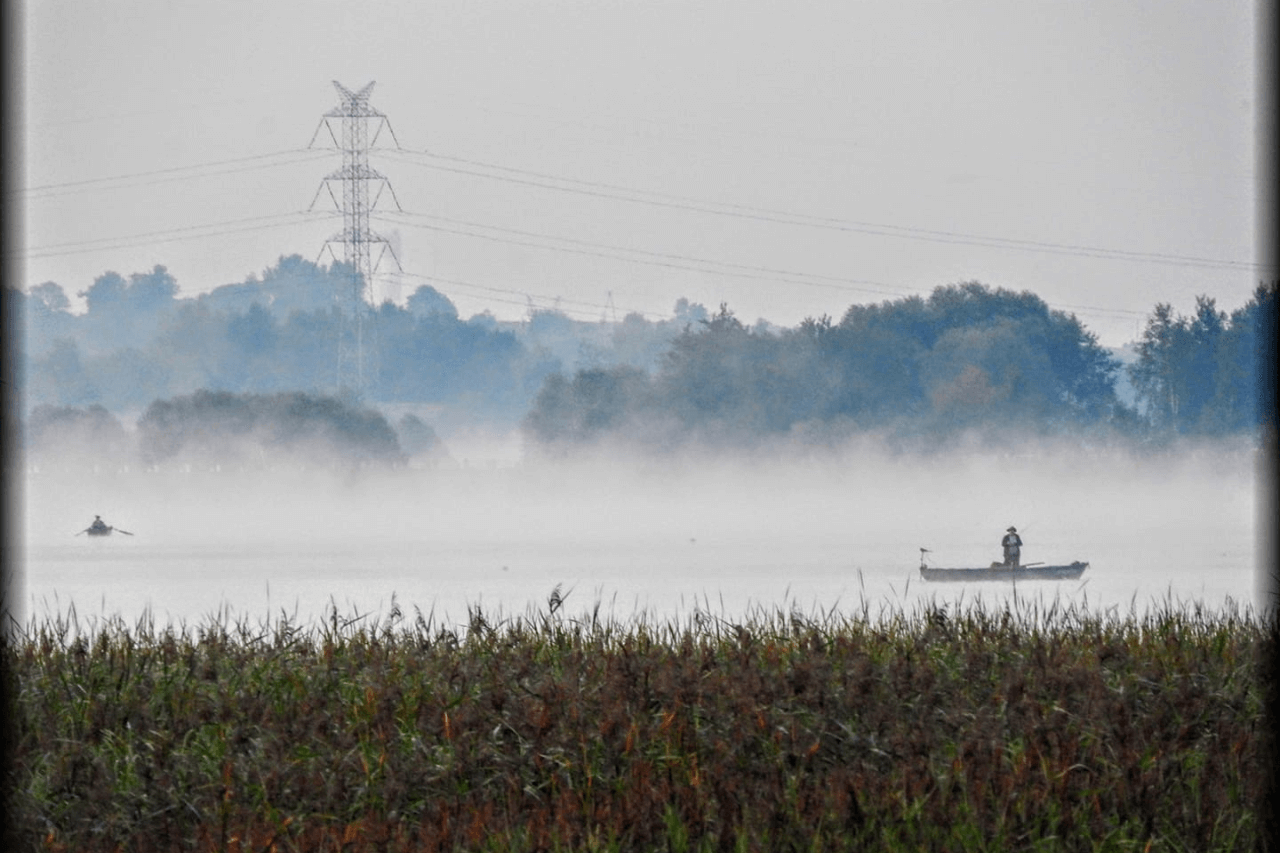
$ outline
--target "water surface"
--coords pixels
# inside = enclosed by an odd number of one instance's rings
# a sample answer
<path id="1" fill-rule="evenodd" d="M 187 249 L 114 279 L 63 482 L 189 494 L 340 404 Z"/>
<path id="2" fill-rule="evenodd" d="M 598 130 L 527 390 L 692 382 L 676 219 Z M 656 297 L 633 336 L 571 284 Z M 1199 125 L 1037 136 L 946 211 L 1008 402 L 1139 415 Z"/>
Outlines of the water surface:
<path id="1" fill-rule="evenodd" d="M 26 478 L 23 574 L 27 619 L 75 608 L 80 617 L 118 615 L 131 621 L 148 610 L 158 622 L 197 624 L 218 611 L 255 619 L 286 613 L 311 622 L 333 605 L 344 613 L 384 614 L 394 600 L 411 617 L 415 608 L 444 624 L 464 623 L 470 606 L 496 616 L 545 607 L 551 591 L 560 586 L 569 613 L 594 609 L 615 617 L 685 618 L 697 609 L 735 620 L 760 608 L 845 613 L 915 607 L 925 600 L 950 604 L 1030 599 L 1128 611 L 1170 602 L 1211 607 L 1254 603 L 1254 467 L 1249 454 L 1203 454 L 1138 462 L 1124 455 L 1046 454 L 1013 456 L 975 454 L 924 461 L 857 454 L 764 462 L 523 464 L 485 470 L 414 470 L 344 474 L 313 470 L 31 471 Z M 922 546 L 932 565 L 985 565 L 1000 556 L 999 539 L 1012 523 L 1024 536 L 1023 562 L 1091 562 L 1081 581 L 926 585 L 917 573 Z M 97 514 L 135 535 L 95 539 L 74 535 Z"/>

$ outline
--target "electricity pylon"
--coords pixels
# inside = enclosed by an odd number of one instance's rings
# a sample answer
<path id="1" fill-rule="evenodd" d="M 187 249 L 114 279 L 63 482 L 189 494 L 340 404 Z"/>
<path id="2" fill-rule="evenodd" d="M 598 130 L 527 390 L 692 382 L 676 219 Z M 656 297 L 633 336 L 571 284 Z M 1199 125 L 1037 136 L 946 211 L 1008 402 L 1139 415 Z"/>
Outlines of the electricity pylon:
<path id="1" fill-rule="evenodd" d="M 326 190 L 343 217 L 343 230 L 325 242 L 320 255 L 326 250 L 337 260 L 332 247 L 335 242 L 343 245 L 342 260 L 352 278 L 348 292 L 337 296 L 340 316 L 337 365 L 337 386 L 362 397 L 377 374 L 378 354 L 377 328 L 373 321 L 373 275 L 384 256 L 389 253 L 399 268 L 399 261 L 387 240 L 370 229 L 369 219 L 384 190 L 389 192 L 398 210 L 400 206 L 388 179 L 368 165 L 369 151 L 385 126 L 399 149 L 399 144 L 386 116 L 368 104 L 374 81 L 354 93 L 335 80 L 333 84 L 339 93 L 340 105 L 324 114 L 308 146 L 313 147 L 322 128 L 327 129 L 335 146 L 342 154 L 342 166 L 324 178 L 311 204 L 312 210 L 321 193 Z M 370 122 L 377 125 L 370 139 Z M 340 186 L 340 194 L 334 191 L 335 182 Z M 376 259 L 372 248 L 379 246 Z"/>

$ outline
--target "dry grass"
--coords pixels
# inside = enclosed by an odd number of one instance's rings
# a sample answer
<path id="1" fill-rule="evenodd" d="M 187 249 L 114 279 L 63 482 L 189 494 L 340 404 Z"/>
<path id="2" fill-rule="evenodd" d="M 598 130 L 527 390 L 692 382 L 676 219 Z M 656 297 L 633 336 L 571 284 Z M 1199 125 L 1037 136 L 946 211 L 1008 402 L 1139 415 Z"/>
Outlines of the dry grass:
<path id="1" fill-rule="evenodd" d="M 26 848 L 56 851 L 677 850 L 1242 850 L 1256 843 L 1263 710 L 1259 669 L 1275 631 L 1248 614 L 1175 608 L 1124 618 L 1039 606 L 850 616 L 775 611 L 736 624 L 698 612 L 682 622 L 602 621 L 598 612 L 570 618 L 552 602 L 546 611 L 490 622 L 477 610 L 460 631 L 396 611 L 381 621 L 330 613 L 324 623 L 305 627 L 283 616 L 273 623 L 215 618 L 193 629 L 120 622 L 79 625 L 73 611 L 12 637 L 3 651 L 16 682 L 13 828 Z"/>

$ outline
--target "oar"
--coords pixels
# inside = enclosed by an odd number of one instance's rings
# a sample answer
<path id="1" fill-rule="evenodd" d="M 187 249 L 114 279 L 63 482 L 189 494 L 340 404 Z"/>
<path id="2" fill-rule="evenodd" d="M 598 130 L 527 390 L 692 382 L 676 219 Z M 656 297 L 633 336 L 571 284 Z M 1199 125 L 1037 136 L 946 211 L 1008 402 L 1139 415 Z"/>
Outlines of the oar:
<path id="1" fill-rule="evenodd" d="M 1023 568 L 1044 565 L 1044 561 L 1035 562 L 1022 564 L 1019 566 Z"/>
<path id="2" fill-rule="evenodd" d="M 134 534 L 130 532 L 117 527 L 110 528 L 115 531 L 126 535 L 133 536 Z"/>
<path id="3" fill-rule="evenodd" d="M 82 535 L 88 532 L 88 531 L 87 527 L 86 529 L 81 531 L 74 535 L 77 536 Z"/>

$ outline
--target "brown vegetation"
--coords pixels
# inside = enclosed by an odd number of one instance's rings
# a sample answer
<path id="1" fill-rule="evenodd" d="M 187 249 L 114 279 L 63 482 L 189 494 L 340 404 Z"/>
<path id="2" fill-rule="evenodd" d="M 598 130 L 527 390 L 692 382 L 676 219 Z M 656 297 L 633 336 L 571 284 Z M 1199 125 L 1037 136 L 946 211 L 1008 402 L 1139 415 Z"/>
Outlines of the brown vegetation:
<path id="1" fill-rule="evenodd" d="M 685 624 L 618 623 L 565 616 L 556 597 L 549 612 L 490 624 L 478 610 L 460 631 L 424 619 L 344 620 L 334 611 L 322 626 L 213 621 L 192 631 L 110 622 L 84 630 L 73 616 L 52 620 L 9 642 L 6 665 L 16 676 L 15 826 L 25 847 L 48 850 L 536 850 L 1163 849 L 1230 850 L 1251 848 L 1258 829 L 1253 807 L 1261 783 L 1259 663 L 1273 635 L 1248 616 L 1175 610 L 1124 619 L 1032 608 L 1030 612 L 940 609 L 877 618 L 773 613 L 735 625 L 699 612 Z"/>

